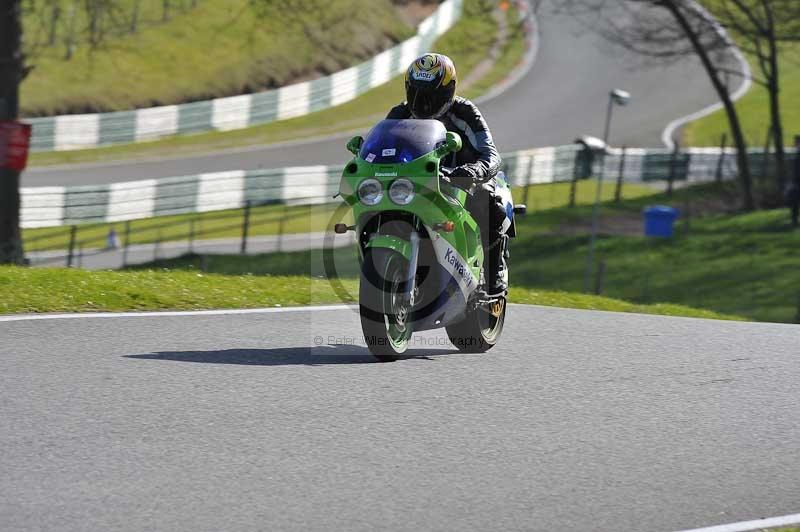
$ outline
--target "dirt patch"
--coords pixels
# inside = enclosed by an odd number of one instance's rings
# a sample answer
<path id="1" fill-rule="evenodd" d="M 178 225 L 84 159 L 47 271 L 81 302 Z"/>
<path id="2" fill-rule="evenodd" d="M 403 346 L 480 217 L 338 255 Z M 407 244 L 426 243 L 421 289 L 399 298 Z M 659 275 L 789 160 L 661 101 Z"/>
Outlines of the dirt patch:
<path id="1" fill-rule="evenodd" d="M 639 236 L 643 234 L 643 222 L 641 216 L 633 213 L 627 213 L 622 215 L 612 215 L 604 216 L 601 214 L 598 224 L 598 233 L 602 235 L 635 236 Z M 559 225 L 553 230 L 553 234 L 569 236 L 588 234 L 591 230 L 591 218 L 587 217 L 587 219 L 575 220 Z"/>
<path id="2" fill-rule="evenodd" d="M 691 219 L 720 214 L 731 215 L 740 212 L 740 203 L 739 196 L 734 184 L 707 194 L 701 189 L 687 199 L 685 196 L 672 200 L 657 202 L 663 205 L 667 205 L 679 210 L 680 216 L 677 223 L 684 221 L 687 215 Z M 610 212 L 601 210 L 598 222 L 598 233 L 602 235 L 633 236 L 639 236 L 643 234 L 644 228 L 642 210 L 632 210 L 628 212 Z M 571 235 L 585 234 L 591 231 L 591 216 L 580 219 L 567 221 L 555 227 L 552 233 L 560 235 Z"/>

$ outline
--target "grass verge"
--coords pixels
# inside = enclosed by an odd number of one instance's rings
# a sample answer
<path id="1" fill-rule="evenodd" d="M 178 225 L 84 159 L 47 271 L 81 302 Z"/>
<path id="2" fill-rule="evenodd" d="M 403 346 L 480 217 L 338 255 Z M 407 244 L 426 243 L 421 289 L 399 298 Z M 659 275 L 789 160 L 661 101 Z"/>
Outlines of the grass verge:
<path id="1" fill-rule="evenodd" d="M 668 314 L 672 305 L 708 310 L 713 313 L 762 321 L 791 323 L 800 321 L 800 290 L 796 273 L 800 268 L 800 231 L 791 231 L 786 211 L 778 210 L 749 213 L 725 212 L 736 192 L 725 186 L 712 185 L 677 191 L 672 198 L 660 193 L 630 198 L 618 204 L 605 203 L 601 209 L 600 234 L 596 249 L 597 261 L 603 264 L 603 275 L 598 278 L 596 269 L 590 277 L 592 291 L 598 286 L 602 294 L 632 307 L 660 308 Z M 544 303 L 547 298 L 541 295 L 529 301 L 525 299 L 525 292 L 580 294 L 584 289 L 591 207 L 585 203 L 574 208 L 561 207 L 538 211 L 518 221 L 519 237 L 512 242 L 510 265 L 514 301 Z M 320 258 L 312 252 L 246 258 L 210 257 L 205 265 L 212 271 L 227 274 L 281 275 L 295 273 L 321 277 Z M 642 236 L 642 209 L 648 204 L 669 204 L 681 209 L 685 216 L 678 223 L 675 237 L 668 239 L 649 239 Z M 358 272 L 353 252 L 344 248 L 333 255 L 340 276 L 354 278 Z M 196 269 L 200 267 L 199 258 L 154 263 L 146 267 L 178 269 Z M 564 296 L 559 296 L 553 304 L 566 305 Z M 587 304 L 581 295 L 580 300 L 567 306 Z"/>
<path id="2" fill-rule="evenodd" d="M 733 193 L 725 187 L 708 186 L 678 191 L 671 199 L 662 194 L 628 200 L 619 205 L 605 204 L 602 211 L 601 233 L 596 250 L 597 261 L 603 264 L 603 274 L 598 278 L 596 269 L 591 276 L 591 287 L 599 286 L 603 295 L 640 304 L 667 303 L 707 309 L 724 314 L 743 316 L 753 320 L 776 322 L 800 322 L 800 290 L 796 274 L 800 266 L 800 231 L 791 231 L 787 212 L 783 209 L 750 213 L 719 212 L 732 204 Z M 591 212 L 587 206 L 580 206 L 574 209 L 559 208 L 544 212 L 519 223 L 520 236 L 512 245 L 512 274 L 515 284 L 571 292 L 583 292 L 588 246 L 587 234 Z M 669 204 L 683 212 L 675 237 L 668 239 L 649 239 L 642 236 L 641 210 L 647 204 Z"/>
<path id="3" fill-rule="evenodd" d="M 250 275 L 227 275 L 194 271 L 151 270 L 114 272 L 92 272 L 79 270 L 0 267 L 0 285 L 5 296 L 0 304 L 0 313 L 78 312 L 109 311 L 185 310 L 295 306 L 342 302 L 326 280 L 300 276 Z M 601 297 L 519 288 L 511 292 L 511 302 L 587 309 L 727 319 L 731 317 L 678 306 L 636 305 Z M 357 293 L 356 279 L 343 279 L 342 284 L 351 295 Z M 345 303 L 355 303 L 355 298 L 344 298 Z"/>
<path id="4" fill-rule="evenodd" d="M 672 199 L 660 194 L 630 194 L 621 204 L 604 203 L 597 256 L 606 266 L 601 290 L 608 298 L 581 294 L 588 240 L 585 233 L 591 211 L 589 204 L 593 183 L 585 182 L 579 189 L 580 204 L 576 208 L 558 207 L 540 210 L 519 221 L 519 237 L 512 243 L 512 302 L 575 308 L 728 319 L 754 319 L 768 321 L 794 321 L 797 311 L 795 273 L 800 265 L 796 250 L 800 244 L 800 232 L 788 231 L 782 211 L 766 211 L 744 214 L 719 214 L 713 209 L 730 204 L 729 196 L 735 192 L 716 185 L 676 191 Z M 0 288 L 6 296 L 0 310 L 6 312 L 223 308 L 356 301 L 358 266 L 353 249 L 335 249 L 333 257 L 345 296 L 340 298 L 324 277 L 320 251 L 244 256 L 209 255 L 204 258 L 193 256 L 156 262 L 120 272 L 93 272 L 7 268 L 0 270 Z M 696 213 L 688 225 L 681 224 L 676 238 L 656 241 L 639 236 L 642 207 L 655 203 L 672 204 Z M 535 188 L 544 207 L 551 192 L 564 205 L 567 185 Z"/>
<path id="5" fill-rule="evenodd" d="M 401 75 L 345 104 L 301 117 L 228 132 L 212 132 L 172 137 L 153 142 L 126 144 L 88 150 L 32 153 L 30 159 L 31 166 L 40 166 L 121 160 L 131 158 L 155 158 L 215 151 L 244 146 L 256 146 L 299 139 L 305 139 L 342 132 L 368 128 L 385 115 L 390 107 L 405 99 Z M 433 49 L 452 56 L 463 76 L 479 63 L 491 45 L 497 30 L 496 21 L 490 16 L 486 16 L 479 0 L 465 0 L 463 16 L 456 25 L 436 42 Z M 521 59 L 524 52 L 524 36 L 517 23 L 517 13 L 510 8 L 507 15 L 512 30 L 503 52 L 491 71 L 464 94 L 469 97 L 476 97 L 504 78 Z"/>
<path id="6" fill-rule="evenodd" d="M 750 213 L 727 212 L 736 193 L 727 186 L 709 185 L 676 191 L 672 199 L 663 194 L 629 194 L 621 204 L 604 203 L 601 210 L 600 231 L 596 252 L 598 262 L 603 264 L 603 275 L 598 279 L 596 271 L 590 276 L 592 288 L 599 286 L 601 294 L 619 301 L 632 311 L 687 314 L 683 308 L 704 309 L 719 315 L 738 316 L 753 320 L 791 323 L 800 321 L 800 293 L 796 273 L 800 268 L 800 231 L 791 231 L 784 209 Z M 580 204 L 574 208 L 563 207 L 568 187 L 561 185 L 535 188 L 541 209 L 518 221 L 519 237 L 513 241 L 511 251 L 512 294 L 515 301 L 546 304 L 549 292 L 559 293 L 552 304 L 569 306 L 590 305 L 592 300 L 583 298 L 568 303 L 566 295 L 583 292 L 588 244 L 587 234 L 591 212 L 589 201 L 592 183 L 586 181 L 579 189 Z M 311 252 L 249 257 L 208 257 L 204 266 L 214 273 L 229 276 L 256 275 L 322 277 L 320 257 Z M 678 222 L 676 236 L 670 239 L 649 239 L 642 237 L 642 209 L 648 204 L 668 204 L 679 208 L 685 214 Z M 354 279 L 358 272 L 352 249 L 336 250 L 336 265 L 341 276 Z M 201 266 L 198 258 L 154 263 L 145 267 L 196 270 Z M 554 199 L 561 198 L 561 206 L 547 208 L 550 193 Z"/>

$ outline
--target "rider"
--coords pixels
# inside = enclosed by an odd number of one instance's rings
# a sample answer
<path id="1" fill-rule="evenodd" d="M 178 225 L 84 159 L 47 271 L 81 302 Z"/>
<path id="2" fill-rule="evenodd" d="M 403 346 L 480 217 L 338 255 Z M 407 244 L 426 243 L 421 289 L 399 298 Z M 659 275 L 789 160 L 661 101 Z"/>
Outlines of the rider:
<path id="1" fill-rule="evenodd" d="M 492 295 L 501 293 L 508 288 L 504 278 L 505 263 L 504 258 L 505 238 L 501 229 L 505 212 L 495 192 L 495 177 L 501 168 L 501 159 L 493 141 L 491 133 L 478 108 L 469 100 L 455 95 L 457 80 L 455 66 L 450 58 L 442 54 L 428 53 L 416 59 L 408 68 L 405 78 L 406 101 L 394 107 L 388 114 L 387 119 L 437 119 L 450 131 L 457 133 L 462 137 L 463 148 L 455 154 L 451 169 L 443 171 L 453 185 L 468 191 L 472 190 L 466 206 L 480 226 L 485 256 L 484 265 L 487 292 Z"/>

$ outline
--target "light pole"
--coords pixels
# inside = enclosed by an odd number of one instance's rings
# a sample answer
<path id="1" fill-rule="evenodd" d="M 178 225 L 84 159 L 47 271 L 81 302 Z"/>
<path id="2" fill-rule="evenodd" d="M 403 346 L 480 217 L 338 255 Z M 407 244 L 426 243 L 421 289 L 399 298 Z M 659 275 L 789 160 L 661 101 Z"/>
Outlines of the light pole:
<path id="1" fill-rule="evenodd" d="M 603 140 L 603 154 L 597 180 L 596 196 L 592 212 L 592 219 L 590 240 L 584 282 L 584 292 L 589 294 L 591 285 L 591 275 L 594 270 L 595 254 L 595 249 L 597 236 L 599 212 L 602 195 L 602 185 L 604 176 L 605 164 L 605 157 L 608 152 L 608 144 L 610 133 L 612 115 L 614 105 L 626 106 L 630 101 L 632 95 L 628 92 L 620 89 L 616 89 L 610 92 L 607 110 Z"/>

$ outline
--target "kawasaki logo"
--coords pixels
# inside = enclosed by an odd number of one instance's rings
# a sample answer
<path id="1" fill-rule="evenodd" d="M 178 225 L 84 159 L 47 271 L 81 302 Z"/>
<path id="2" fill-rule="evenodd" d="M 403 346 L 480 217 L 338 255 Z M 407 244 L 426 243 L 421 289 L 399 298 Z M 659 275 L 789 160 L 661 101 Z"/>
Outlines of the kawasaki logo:
<path id="1" fill-rule="evenodd" d="M 395 177 L 398 175 L 397 172 L 378 172 L 374 173 L 375 177 Z"/>
<path id="2" fill-rule="evenodd" d="M 467 281 L 467 287 L 471 286 L 474 280 L 474 279 L 468 267 L 453 254 L 453 249 L 449 247 L 445 253 L 444 258 L 445 262 L 453 266 L 454 271 Z"/>

